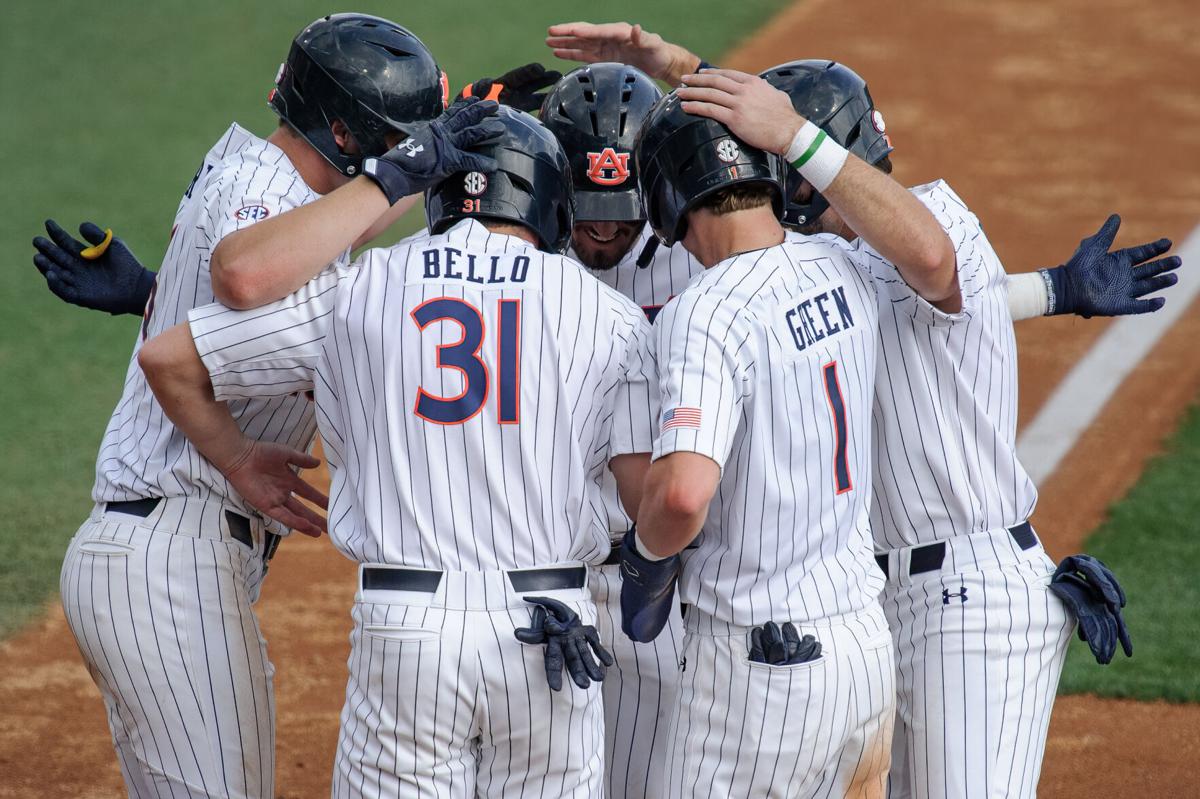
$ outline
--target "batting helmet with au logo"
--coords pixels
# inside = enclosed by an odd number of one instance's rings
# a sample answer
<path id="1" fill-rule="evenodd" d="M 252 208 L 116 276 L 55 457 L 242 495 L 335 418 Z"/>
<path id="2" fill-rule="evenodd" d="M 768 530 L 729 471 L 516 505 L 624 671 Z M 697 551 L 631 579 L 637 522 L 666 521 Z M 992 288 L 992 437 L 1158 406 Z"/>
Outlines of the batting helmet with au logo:
<path id="1" fill-rule="evenodd" d="M 576 195 L 576 218 L 580 221 L 639 221 L 645 218 L 638 195 L 632 154 L 633 144 L 643 121 L 663 93 L 651 78 L 634 67 L 615 63 L 598 63 L 579 68 L 563 76 L 547 95 L 541 110 L 541 119 L 562 145 L 569 159 Z"/>

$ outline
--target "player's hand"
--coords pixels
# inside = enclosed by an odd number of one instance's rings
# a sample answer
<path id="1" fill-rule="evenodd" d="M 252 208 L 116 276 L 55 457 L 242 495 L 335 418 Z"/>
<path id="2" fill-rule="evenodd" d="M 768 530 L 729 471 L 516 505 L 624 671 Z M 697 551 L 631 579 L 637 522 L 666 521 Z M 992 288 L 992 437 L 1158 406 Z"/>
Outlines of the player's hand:
<path id="1" fill-rule="evenodd" d="M 789 622 L 785 622 L 782 629 L 773 621 L 752 629 L 750 636 L 749 661 L 779 666 L 795 665 L 816 660 L 821 655 L 821 645 L 812 634 L 807 634 L 801 638 L 794 625 Z"/>
<path id="2" fill-rule="evenodd" d="M 553 25 L 549 28 L 546 43 L 558 58 L 586 63 L 617 62 L 634 66 L 651 76 L 672 84 L 681 74 L 694 70 L 700 59 L 682 47 L 667 42 L 659 35 L 645 31 L 641 26 L 622 22 L 597 24 L 586 22 L 573 22 Z"/>
<path id="3" fill-rule="evenodd" d="M 1127 657 L 1132 657 L 1132 643 L 1121 610 L 1126 604 L 1126 597 L 1114 574 L 1099 560 L 1087 555 L 1076 555 L 1064 559 L 1057 568 L 1052 578 L 1050 590 L 1062 599 L 1079 623 L 1078 632 L 1080 639 L 1086 641 L 1099 664 L 1108 664 L 1114 657 L 1118 640 Z"/>
<path id="4" fill-rule="evenodd" d="M 656 561 L 647 560 L 638 552 L 634 543 L 635 529 L 631 528 L 624 536 L 620 550 L 620 565 L 622 580 L 620 598 L 622 621 L 622 632 L 636 642 L 651 642 L 661 631 L 677 607 L 674 601 L 674 591 L 681 567 L 681 560 L 678 554 Z"/>
<path id="5" fill-rule="evenodd" d="M 458 99 L 464 97 L 473 97 L 495 101 L 523 111 L 533 113 L 540 109 L 546 94 L 539 91 L 551 87 L 562 77 L 562 73 L 552 70 L 546 70 L 542 64 L 534 62 L 513 69 L 496 78 L 483 78 L 472 83 L 461 92 Z"/>
<path id="6" fill-rule="evenodd" d="M 81 307 L 109 312 L 114 315 L 127 314 L 142 315 L 157 275 L 143 266 L 120 238 L 111 238 L 111 233 L 90 222 L 83 223 L 79 229 L 85 243 L 75 239 L 51 219 L 44 222 L 49 239 L 39 236 L 33 239 L 33 245 L 38 252 L 33 257 L 34 265 L 44 277 L 50 290 L 62 300 Z"/>
<path id="7" fill-rule="evenodd" d="M 323 509 L 328 507 L 328 497 L 298 476 L 296 468 L 310 469 L 320 465 L 320 459 L 278 443 L 246 439 L 246 444 L 233 463 L 222 469 L 227 479 L 249 504 L 264 514 L 298 532 L 318 538 L 326 528 L 326 518 L 303 504 L 299 498 L 307 499 Z"/>
<path id="8" fill-rule="evenodd" d="M 438 118 L 378 158 L 369 158 L 364 161 L 364 173 L 377 183 L 392 205 L 403 197 L 419 193 L 456 173 L 473 171 L 492 172 L 497 168 L 496 160 L 472 150 L 493 141 L 505 132 L 500 120 L 491 119 L 499 108 L 496 102 L 467 98 L 455 102 Z"/>
<path id="9" fill-rule="evenodd" d="M 787 94 L 773 87 L 760 77 L 733 70 L 721 69 L 707 69 L 700 73 L 683 75 L 683 85 L 675 90 L 682 101 L 681 108 L 685 112 L 713 119 L 725 125 L 740 139 L 750 146 L 781 155 L 786 153 L 793 139 L 806 120 L 796 113 Z"/>
<path id="10" fill-rule="evenodd" d="M 613 658 L 600 642 L 595 626 L 582 624 L 579 616 L 564 603 L 548 597 L 525 597 L 525 601 L 535 605 L 530 626 L 516 629 L 514 633 L 518 640 L 525 644 L 546 646 L 544 660 L 548 684 L 552 690 L 559 691 L 562 687 L 562 672 L 565 667 L 573 682 L 582 689 L 586 689 L 594 682 L 603 681 L 606 667 L 613 665 Z"/>
<path id="11" fill-rule="evenodd" d="M 1171 272 L 1183 264 L 1179 257 L 1173 256 L 1145 263 L 1166 253 L 1173 243 L 1165 238 L 1152 242 L 1109 252 L 1121 222 L 1119 215 L 1112 214 L 1097 233 L 1082 240 L 1074 255 L 1063 265 L 1045 270 L 1052 282 L 1054 293 L 1054 315 L 1075 314 L 1088 318 L 1092 316 L 1115 316 L 1155 312 L 1165 304 L 1165 298 L 1140 299 L 1145 295 L 1174 286 L 1179 277 Z"/>

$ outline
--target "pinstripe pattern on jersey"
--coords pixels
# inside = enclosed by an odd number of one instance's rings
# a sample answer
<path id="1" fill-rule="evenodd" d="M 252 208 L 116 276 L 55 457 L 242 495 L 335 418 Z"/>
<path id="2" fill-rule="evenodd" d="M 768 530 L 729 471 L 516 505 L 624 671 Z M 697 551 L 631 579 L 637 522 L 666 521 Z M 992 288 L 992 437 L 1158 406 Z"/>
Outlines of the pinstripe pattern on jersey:
<path id="1" fill-rule="evenodd" d="M 651 322 L 662 306 L 685 288 L 692 278 L 704 271 L 703 266 L 681 245 L 669 248 L 658 246 L 646 267 L 638 267 L 637 260 L 654 234 L 647 224 L 626 254 L 610 269 L 587 269 L 588 273 L 643 308 Z M 578 260 L 572 248 L 566 253 L 574 259 Z"/>
<path id="2" fill-rule="evenodd" d="M 666 797 L 818 797 L 881 796 L 890 754 L 894 696 L 895 668 L 891 640 L 881 609 L 874 603 L 865 611 L 796 626 L 801 635 L 814 634 L 823 645 L 819 659 L 790 667 L 748 662 L 748 627 L 731 625 L 691 607 L 685 619 L 684 668 L 671 727 Z"/>
<path id="3" fill-rule="evenodd" d="M 1006 273 L 976 218 L 944 181 L 913 188 L 913 193 L 934 213 L 955 246 L 964 311 L 947 316 L 920 299 L 900 278 L 895 268 L 862 241 L 846 247 L 880 285 L 880 344 L 873 428 L 876 461 L 871 525 L 879 551 L 1011 526 L 1027 520 L 1036 504 L 1037 491 L 1015 455 L 1018 380 L 1015 338 L 1007 304 Z"/>
<path id="4" fill-rule="evenodd" d="M 609 547 L 588 489 L 616 453 L 649 450 L 648 411 L 629 392 L 650 396 L 642 358 L 649 326 L 639 308 L 594 280 L 567 258 L 543 253 L 516 237 L 493 233 L 474 221 L 463 221 L 441 235 L 408 239 L 395 247 L 368 251 L 352 267 L 333 267 L 292 297 L 254 311 L 236 312 L 211 306 L 191 314 L 192 329 L 219 399 L 291 391 L 300 386 L 315 386 L 317 416 L 331 472 L 330 529 L 334 544 L 353 560 L 462 571 L 531 567 L 571 559 L 593 560 Z M 431 424 L 411 413 L 418 390 L 449 398 L 467 390 L 462 372 L 438 366 L 437 347 L 455 345 L 462 336 L 462 325 L 436 322 L 422 330 L 409 316 L 412 309 L 435 297 L 456 298 L 480 310 L 486 336 L 495 335 L 498 300 L 521 299 L 521 424 L 498 425 L 493 399 L 474 418 L 457 425 Z M 487 338 L 478 352 L 490 375 L 496 375 L 497 344 Z"/>
<path id="5" fill-rule="evenodd" d="M 663 409 L 682 405 L 704 409 L 700 429 L 665 429 L 655 444 L 654 458 L 679 450 L 705 454 L 723 466 L 722 478 L 695 546 L 685 551 L 680 599 L 733 624 L 756 625 L 773 619 L 802 621 L 861 610 L 873 601 L 882 582 L 872 562 L 867 515 L 868 489 L 836 493 L 832 471 L 837 445 L 836 427 L 826 395 L 822 366 L 836 359 L 848 422 L 847 461 L 851 474 L 869 474 L 871 458 L 866 429 L 875 375 L 877 309 L 872 282 L 835 247 L 812 241 L 789 241 L 782 245 L 735 256 L 697 278 L 661 312 L 654 325 Z M 821 306 L 831 315 L 825 320 L 812 308 Z M 845 317 L 832 299 L 836 295 L 845 308 Z"/>
<path id="6" fill-rule="evenodd" d="M 156 280 L 153 312 L 144 324 L 146 340 L 185 320 L 188 310 L 214 301 L 208 267 L 212 249 L 222 237 L 257 220 L 238 218 L 237 210 L 248 205 L 261 205 L 273 216 L 314 200 L 317 196 L 307 187 L 281 150 L 236 125 L 232 125 L 205 157 L 195 181 L 179 203 L 171 239 Z M 112 415 L 100 448 L 93 497 L 97 502 L 135 499 L 149 496 L 218 498 L 248 515 L 253 513 L 216 469 L 208 463 L 164 415 L 136 362 L 143 340 L 140 336 L 133 348 L 122 397 Z M 303 396 L 284 396 L 232 402 L 229 409 L 241 428 L 252 438 L 283 443 L 298 449 L 308 449 L 316 429 L 310 404 Z"/>
<path id="7" fill-rule="evenodd" d="M 62 569 L 60 591 L 67 622 L 103 698 L 116 751 L 129 796 L 140 798 L 218 796 L 273 797 L 275 720 L 272 680 L 274 670 L 250 603 L 263 572 L 260 553 L 231 538 L 219 522 L 220 506 L 213 502 L 211 522 L 201 527 L 175 526 L 162 508 L 149 520 L 96 510 L 71 541 Z"/>

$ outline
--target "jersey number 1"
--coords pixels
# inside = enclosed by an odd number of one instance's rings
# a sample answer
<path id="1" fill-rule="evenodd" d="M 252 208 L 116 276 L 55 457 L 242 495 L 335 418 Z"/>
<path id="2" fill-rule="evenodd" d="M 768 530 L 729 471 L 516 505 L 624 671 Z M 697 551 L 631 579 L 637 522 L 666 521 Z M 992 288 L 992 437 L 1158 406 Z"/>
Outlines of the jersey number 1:
<path id="1" fill-rule="evenodd" d="M 461 424 L 473 418 L 482 410 L 491 392 L 492 375 L 480 354 L 486 333 L 483 315 L 477 307 L 460 298 L 440 297 L 426 301 L 412 310 L 411 316 L 421 331 L 434 322 L 449 321 L 457 323 L 462 329 L 462 337 L 456 343 L 437 345 L 437 364 L 438 368 L 455 369 L 462 373 L 463 391 L 454 397 L 438 396 L 419 386 L 413 413 L 432 423 L 447 425 Z M 520 299 L 500 299 L 497 303 L 498 334 L 497 338 L 496 379 L 498 390 L 497 412 L 499 424 L 515 424 L 519 422 L 520 314 Z"/>
<path id="2" fill-rule="evenodd" d="M 848 464 L 848 447 L 847 436 L 848 432 L 846 408 L 838 376 L 837 361 L 825 364 L 822 370 L 827 397 L 830 406 L 834 424 L 835 444 L 834 469 L 836 493 L 840 494 L 850 491 L 853 487 Z"/>

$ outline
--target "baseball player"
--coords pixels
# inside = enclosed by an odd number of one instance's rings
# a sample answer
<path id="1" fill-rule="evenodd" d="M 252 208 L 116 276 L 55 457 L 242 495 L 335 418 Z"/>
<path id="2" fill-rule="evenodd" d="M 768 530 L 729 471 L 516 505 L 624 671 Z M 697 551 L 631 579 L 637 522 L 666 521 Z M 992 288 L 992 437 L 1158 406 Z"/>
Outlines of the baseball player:
<path id="1" fill-rule="evenodd" d="M 347 694 L 335 768 L 333 796 L 602 795 L 603 734 L 598 680 L 606 657 L 595 635 L 586 568 L 572 553 L 608 551 L 608 535 L 594 522 L 588 487 L 609 467 L 632 511 L 644 472 L 649 444 L 652 370 L 643 358 L 650 327 L 640 310 L 561 255 L 571 231 L 572 191 L 568 162 L 555 138 L 529 115 L 502 107 L 503 137 L 482 150 L 499 164 L 495 173 L 461 172 L 430 190 L 426 198 L 429 231 L 388 249 L 370 250 L 351 266 L 335 265 L 288 298 L 257 310 L 238 312 L 215 305 L 193 310 L 188 320 L 144 347 L 139 360 L 168 414 L 215 464 L 237 464 L 238 454 L 264 447 L 231 425 L 220 402 L 312 391 L 331 470 L 330 535 L 337 549 L 360 564 Z M 287 472 L 276 468 L 253 474 L 234 469 L 229 477 L 238 483 L 281 480 L 285 498 Z M 370 209 L 375 213 L 398 199 L 385 178 Z M 564 659 L 577 687 L 559 691 Z"/>
<path id="2" fill-rule="evenodd" d="M 889 791 L 893 797 L 1035 796 L 1051 708 L 1074 619 L 1101 663 L 1111 661 L 1117 640 L 1132 654 L 1120 610 L 1125 598 L 1110 571 L 1094 559 L 1075 555 L 1055 570 L 1029 522 L 1037 492 L 1015 455 L 1016 357 L 1010 310 L 1107 314 L 1142 313 L 1162 307 L 1162 298 L 1140 299 L 1174 283 L 1178 257 L 1152 261 L 1171 247 L 1166 239 L 1109 254 L 1119 221 L 1114 215 L 1065 265 L 1026 277 L 1042 293 L 1012 286 L 974 215 L 943 181 L 911 190 L 936 216 L 955 246 L 962 307 L 952 313 L 924 301 L 873 235 L 859 227 L 841 197 L 818 184 L 850 163 L 845 146 L 886 172 L 891 148 L 864 82 L 846 67 L 829 61 L 797 61 L 768 70 L 762 78 L 720 69 L 683 77 L 685 108 L 723 121 L 747 141 L 784 154 L 793 165 L 785 220 L 806 232 L 834 233 L 849 241 L 844 250 L 885 289 L 879 293 L 880 338 L 872 436 L 875 454 L 871 523 L 878 564 L 887 581 L 881 598 L 897 650 L 897 729 Z"/>
<path id="3" fill-rule="evenodd" d="M 654 81 L 638 69 L 612 62 L 578 68 L 559 79 L 542 103 L 541 120 L 560 142 L 570 163 L 575 192 L 576 212 L 568 255 L 585 265 L 592 276 L 640 305 L 651 323 L 664 304 L 704 269 L 682 246 L 662 247 L 647 225 L 639 194 L 632 146 L 647 114 L 663 94 Z M 623 509 L 611 471 L 602 473 L 600 499 L 613 547 L 591 573 L 590 587 L 599 612 L 597 625 L 602 641 L 616 659 L 603 684 L 606 757 L 605 788 L 609 799 L 639 799 L 662 796 L 662 764 L 667 757 L 667 734 L 677 681 L 682 627 L 678 613 L 671 616 L 662 635 L 647 643 L 637 643 L 620 633 L 618 543 L 632 521 Z"/>
<path id="4" fill-rule="evenodd" d="M 95 226 L 82 231 L 96 247 L 87 249 L 52 224 L 47 226 L 56 241 L 38 240 L 38 264 L 55 292 L 81 299 L 106 290 L 88 270 L 94 264 L 101 280 L 117 274 L 136 276 L 114 288 L 140 292 L 153 285 L 121 398 L 112 416 L 98 457 L 93 512 L 70 543 L 62 569 L 61 596 L 69 625 L 102 696 L 128 793 L 132 796 L 273 796 L 274 758 L 273 670 L 252 607 L 282 526 L 259 517 L 252 497 L 241 494 L 165 417 L 135 361 L 145 339 L 179 323 L 193 306 L 213 301 L 209 257 L 239 233 L 287 216 L 359 171 L 363 154 L 382 155 L 414 122 L 436 118 L 443 108 L 443 80 L 434 60 L 415 36 L 392 22 L 362 15 L 340 15 L 317 20 L 297 36 L 270 99 L 282 125 L 264 140 L 233 124 L 206 156 L 179 204 L 172 238 L 156 282 L 137 277 L 141 268 L 120 242 L 98 238 Z M 278 463 L 309 467 L 318 463 L 305 453 L 315 433 L 311 404 L 301 394 L 230 402 L 231 425 L 263 443 L 265 452 Z M 449 145 L 434 159 L 408 159 L 411 148 L 390 153 L 395 171 L 409 167 L 415 193 L 421 172 L 435 173 L 443 159 L 456 169 L 454 139 L 487 108 L 412 130 L 428 151 L 436 141 Z M 291 497 L 277 512 L 286 525 L 317 535 L 324 521 Z M 303 496 L 324 503 L 324 497 L 293 476 L 291 485 Z"/>
<path id="5" fill-rule="evenodd" d="M 872 557 L 869 526 L 870 406 L 874 391 L 878 312 L 874 284 L 833 242 L 787 240 L 779 221 L 784 205 L 784 164 L 778 157 L 750 147 L 717 122 L 686 113 L 674 93 L 659 104 L 643 125 L 635 154 L 646 217 L 666 246 L 679 241 L 709 269 L 663 309 L 655 323 L 654 343 L 660 379 L 661 423 L 634 531 L 622 541 L 622 629 L 639 641 L 654 637 L 671 607 L 671 584 L 678 572 L 680 598 L 687 605 L 681 681 L 672 726 L 666 796 L 841 796 L 882 793 L 891 743 L 895 675 L 891 636 L 876 597 L 883 581 Z M 861 208 L 870 226 L 890 226 L 908 279 L 929 302 L 954 310 L 960 303 L 951 245 L 935 220 L 910 194 L 862 162 L 855 162 L 833 189 L 877 197 L 876 205 Z"/>

